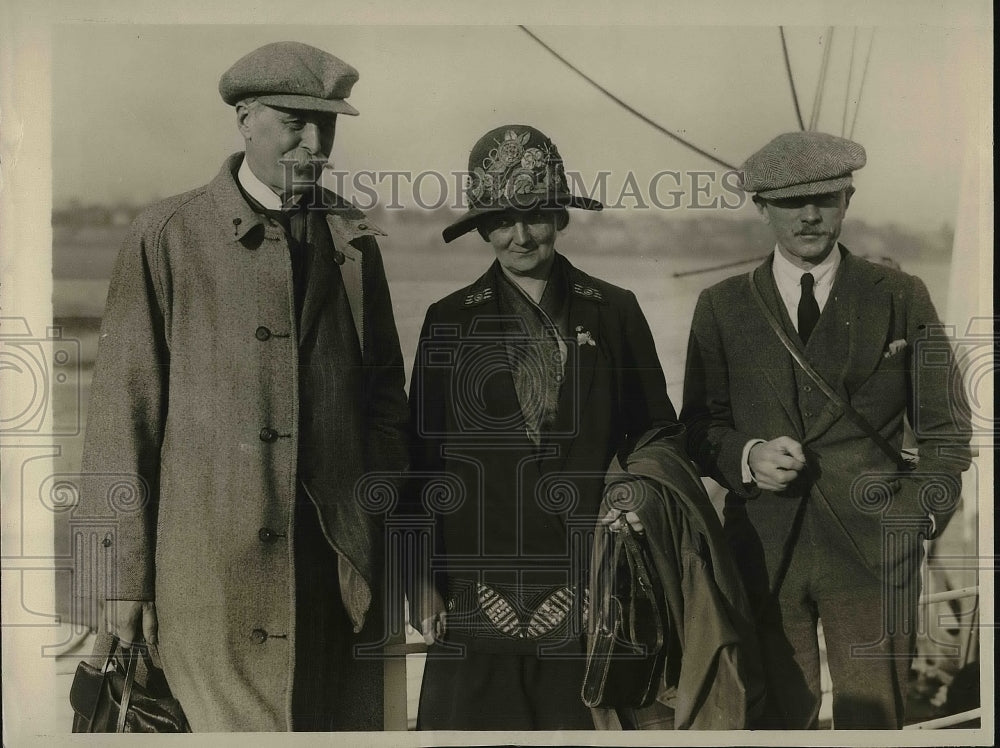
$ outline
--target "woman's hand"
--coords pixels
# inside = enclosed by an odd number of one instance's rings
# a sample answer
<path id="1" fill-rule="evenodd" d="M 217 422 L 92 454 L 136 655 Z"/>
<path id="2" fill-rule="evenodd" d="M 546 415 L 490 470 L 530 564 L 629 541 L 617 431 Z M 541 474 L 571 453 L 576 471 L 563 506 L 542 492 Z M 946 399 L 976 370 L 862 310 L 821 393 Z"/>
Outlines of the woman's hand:
<path id="1" fill-rule="evenodd" d="M 644 532 L 644 528 L 637 513 L 633 511 L 623 511 L 619 509 L 613 508 L 600 520 L 600 524 L 607 526 L 611 532 L 619 532 L 623 527 L 623 522 L 627 521 L 633 531 L 640 534 Z"/>
<path id="2" fill-rule="evenodd" d="M 425 644 L 429 646 L 443 639 L 447 630 L 446 615 L 446 609 L 443 601 L 436 589 L 432 589 L 421 596 L 424 601 L 420 615 L 420 631 L 423 637 Z"/>

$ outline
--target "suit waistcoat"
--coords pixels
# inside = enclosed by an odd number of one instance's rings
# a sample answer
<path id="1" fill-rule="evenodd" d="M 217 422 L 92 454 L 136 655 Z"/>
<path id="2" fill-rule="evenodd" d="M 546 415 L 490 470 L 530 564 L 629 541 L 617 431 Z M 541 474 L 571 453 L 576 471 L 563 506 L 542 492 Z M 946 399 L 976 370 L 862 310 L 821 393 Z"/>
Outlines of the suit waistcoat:
<path id="1" fill-rule="evenodd" d="M 849 318 L 838 298 L 837 279 L 807 344 L 803 348 L 806 359 L 828 384 L 847 399 L 847 394 L 842 384 L 845 363 L 848 359 L 850 340 Z M 830 404 L 828 399 L 807 374 L 789 356 L 789 361 L 795 382 L 796 407 L 800 417 L 804 435 L 808 434 L 811 426 L 823 410 Z M 773 295 L 769 298 L 765 297 L 790 338 L 801 345 L 801 340 L 782 302 L 772 276 L 767 274 Z M 840 275 L 841 266 L 838 270 L 838 280 Z"/>

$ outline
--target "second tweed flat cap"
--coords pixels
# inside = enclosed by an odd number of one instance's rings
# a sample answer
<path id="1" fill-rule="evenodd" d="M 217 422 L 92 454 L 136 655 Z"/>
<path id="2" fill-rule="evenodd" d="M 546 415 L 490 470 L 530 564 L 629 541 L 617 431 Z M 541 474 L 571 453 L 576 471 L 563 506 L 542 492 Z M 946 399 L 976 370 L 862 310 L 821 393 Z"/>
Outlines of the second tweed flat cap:
<path id="1" fill-rule="evenodd" d="M 866 151 L 860 144 L 847 139 L 820 132 L 804 131 L 779 135 L 747 159 L 740 170 L 741 188 L 767 200 L 839 192 L 852 184 L 852 172 L 863 167 L 866 162 Z"/>
<path id="2" fill-rule="evenodd" d="M 219 91 L 225 103 L 233 105 L 249 97 L 254 97 L 265 104 L 276 107 L 357 115 L 358 111 L 345 101 L 359 77 L 358 71 L 342 60 L 320 49 L 298 42 L 285 41 L 268 44 L 245 55 L 223 74 L 219 83 Z"/>

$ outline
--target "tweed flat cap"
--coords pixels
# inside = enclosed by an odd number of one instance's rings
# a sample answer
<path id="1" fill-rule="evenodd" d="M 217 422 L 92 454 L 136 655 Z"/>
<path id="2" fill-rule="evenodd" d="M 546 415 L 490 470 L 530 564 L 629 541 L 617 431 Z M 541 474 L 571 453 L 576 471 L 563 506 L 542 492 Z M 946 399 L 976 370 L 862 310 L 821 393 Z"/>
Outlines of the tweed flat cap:
<path id="1" fill-rule="evenodd" d="M 760 198 L 774 199 L 839 192 L 852 184 L 852 172 L 863 167 L 866 162 L 866 150 L 859 144 L 847 139 L 819 132 L 805 131 L 786 133 L 778 136 L 747 159 L 740 169 L 741 187 L 747 192 L 753 192 Z"/>
<path id="2" fill-rule="evenodd" d="M 285 108 L 357 115 L 358 111 L 345 101 L 359 77 L 357 70 L 342 60 L 322 50 L 302 43 L 286 41 L 268 44 L 245 55 L 223 74 L 219 83 L 219 91 L 226 104 L 233 105 L 248 97 L 255 97 L 264 104 Z"/>

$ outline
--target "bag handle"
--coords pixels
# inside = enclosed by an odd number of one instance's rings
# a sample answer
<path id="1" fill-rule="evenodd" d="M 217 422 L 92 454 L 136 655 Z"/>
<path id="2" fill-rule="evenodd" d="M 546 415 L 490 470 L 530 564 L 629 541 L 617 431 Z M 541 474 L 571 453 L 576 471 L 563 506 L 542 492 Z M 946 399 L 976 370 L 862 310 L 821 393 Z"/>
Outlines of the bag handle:
<path id="1" fill-rule="evenodd" d="M 128 710 L 130 705 L 133 690 L 135 683 L 138 663 L 143 655 L 132 648 L 128 648 L 128 659 L 125 679 L 122 692 L 121 702 L 118 715 L 116 733 L 124 733 L 126 724 Z"/>
<path id="2" fill-rule="evenodd" d="M 809 363 L 784 330 L 781 324 L 767 305 L 754 279 L 754 271 L 750 271 L 747 276 L 753 297 L 763 313 L 765 319 L 789 353 L 804 372 L 816 384 L 826 397 L 839 407 L 846 416 L 870 438 L 897 467 L 901 471 L 910 472 L 914 466 L 903 459 L 898 450 L 894 449 L 870 423 L 848 402 L 835 391 Z"/>
<path id="3" fill-rule="evenodd" d="M 601 596 L 596 623 L 599 628 L 607 633 L 613 631 L 605 625 L 610 621 L 614 587 L 616 582 L 616 573 L 623 555 L 629 569 L 631 579 L 638 586 L 638 590 L 632 589 L 629 598 L 630 611 L 629 619 L 630 629 L 628 633 L 632 642 L 638 642 L 636 601 L 639 593 L 651 602 L 653 621 L 655 625 L 655 642 L 650 648 L 652 652 L 658 651 L 664 643 L 663 619 L 651 575 L 637 538 L 630 525 L 626 521 L 620 530 L 613 532 L 614 539 L 609 553 L 605 545 L 605 555 L 598 572 L 601 583 Z"/>
<path id="4" fill-rule="evenodd" d="M 643 596 L 651 602 L 651 606 L 655 628 L 656 640 L 652 651 L 657 651 L 662 647 L 664 638 L 662 618 L 651 576 L 638 540 L 631 526 L 626 521 L 620 532 L 626 556 L 633 579 L 638 581 L 639 587 Z M 630 617 L 631 637 L 634 642 L 639 638 L 635 628 L 638 615 L 635 607 L 637 595 L 633 593 L 630 597 L 632 609 Z"/>
<path id="5" fill-rule="evenodd" d="M 136 650 L 139 655 L 136 671 L 136 682 L 141 686 L 145 686 L 148 681 L 150 668 L 163 669 L 159 666 L 158 658 L 155 654 L 155 648 L 143 642 L 133 642 L 129 647 L 125 647 L 117 635 L 109 631 L 99 630 L 95 642 L 90 661 L 96 666 L 103 660 L 102 672 L 107 670 L 118 648 L 124 651 Z"/>
<path id="6" fill-rule="evenodd" d="M 618 542 L 612 542 L 610 546 L 605 545 L 604 557 L 598 572 L 600 580 L 601 595 L 599 611 L 596 622 L 598 627 L 603 631 L 609 631 L 607 624 L 611 617 L 613 590 L 615 579 L 615 571 L 618 565 L 623 546 Z"/>
<path id="7" fill-rule="evenodd" d="M 103 664 L 101 668 L 101 682 L 99 693 L 104 691 L 109 674 L 109 667 L 120 642 L 116 636 L 102 633 L 98 635 L 92 655 L 96 658 L 103 655 Z M 94 723 L 101 700 L 97 697 L 94 701 L 92 711 L 87 719 L 88 731 L 93 732 Z"/>

